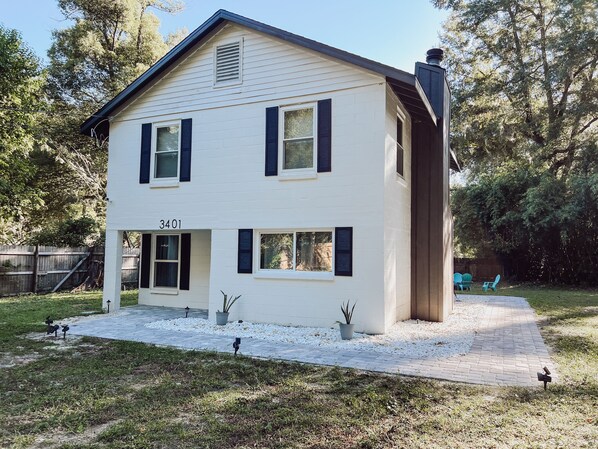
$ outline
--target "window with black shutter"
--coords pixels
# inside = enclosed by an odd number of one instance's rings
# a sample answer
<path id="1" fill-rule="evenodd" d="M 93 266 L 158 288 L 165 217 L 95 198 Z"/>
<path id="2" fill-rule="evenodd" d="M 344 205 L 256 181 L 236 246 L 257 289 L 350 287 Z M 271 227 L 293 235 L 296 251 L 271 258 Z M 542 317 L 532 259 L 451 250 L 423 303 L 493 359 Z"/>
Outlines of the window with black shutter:
<path id="1" fill-rule="evenodd" d="M 299 178 L 304 177 L 315 177 L 316 172 L 330 172 L 332 168 L 332 120 L 332 99 L 326 99 L 319 102 L 277 107 L 266 108 L 266 122 L 265 175 Z"/>

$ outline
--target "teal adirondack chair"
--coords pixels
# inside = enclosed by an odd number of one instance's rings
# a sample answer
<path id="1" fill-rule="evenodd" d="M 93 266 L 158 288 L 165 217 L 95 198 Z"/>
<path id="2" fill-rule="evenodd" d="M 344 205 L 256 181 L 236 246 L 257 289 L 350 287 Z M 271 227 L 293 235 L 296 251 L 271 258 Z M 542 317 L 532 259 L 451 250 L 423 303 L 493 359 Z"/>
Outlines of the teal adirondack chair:
<path id="1" fill-rule="evenodd" d="M 462 275 L 462 280 L 461 285 L 463 290 L 471 290 L 471 286 L 473 282 L 473 277 L 470 273 L 466 273 Z"/>
<path id="2" fill-rule="evenodd" d="M 463 290 L 463 286 L 462 284 L 463 278 L 461 273 L 454 273 L 454 289 L 456 289 Z"/>
<path id="3" fill-rule="evenodd" d="M 501 278 L 500 273 L 499 276 L 498 274 L 493 282 L 492 281 L 484 282 L 483 286 L 482 287 L 483 291 L 488 291 L 488 289 L 491 289 L 496 292 L 497 286 Z"/>

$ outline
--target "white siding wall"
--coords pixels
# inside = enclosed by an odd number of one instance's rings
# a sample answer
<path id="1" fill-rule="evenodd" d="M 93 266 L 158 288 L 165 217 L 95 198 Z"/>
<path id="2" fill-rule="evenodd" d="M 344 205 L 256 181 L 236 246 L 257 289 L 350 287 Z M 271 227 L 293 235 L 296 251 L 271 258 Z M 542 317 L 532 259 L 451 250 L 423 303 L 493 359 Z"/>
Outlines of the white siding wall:
<path id="1" fill-rule="evenodd" d="M 386 95 L 386 104 L 385 167 L 384 214 L 385 316 L 385 323 L 386 329 L 398 320 L 410 319 L 411 238 L 411 121 L 403 106 L 391 90 L 387 88 Z M 396 170 L 396 161 L 397 117 L 398 113 L 403 116 L 404 177 L 398 176 Z"/>
<path id="2" fill-rule="evenodd" d="M 202 46 L 119 114 L 116 121 L 159 116 L 166 111 L 179 114 L 191 111 L 222 107 L 241 103 L 260 102 L 315 94 L 331 90 L 335 91 L 373 84 L 378 84 L 383 81 L 383 77 L 344 63 L 327 59 L 318 53 L 280 41 L 269 36 L 235 25 L 227 24 Z M 243 83 L 237 86 L 221 88 L 213 88 L 213 53 L 215 44 L 243 38 Z"/>
<path id="3" fill-rule="evenodd" d="M 190 284 L 190 290 L 179 290 L 176 295 L 168 295 L 156 293 L 149 289 L 139 289 L 139 304 L 173 307 L 207 309 L 208 307 L 210 268 L 210 260 L 211 244 L 210 231 L 192 231 L 191 236 Z M 155 251 L 154 247 L 151 251 Z"/>
<path id="4" fill-rule="evenodd" d="M 221 306 L 221 290 L 244 296 L 232 309 L 232 318 L 293 324 L 331 326 L 342 317 L 339 307 L 345 299 L 358 300 L 354 319 L 359 330 L 378 333 L 385 330 L 384 305 L 384 188 L 385 105 L 386 96 L 384 79 L 361 70 L 324 59 L 309 52 L 237 27 L 222 30 L 218 37 L 244 36 L 243 86 L 224 89 L 212 89 L 212 46 L 201 49 L 121 113 L 111 124 L 108 193 L 107 229 L 157 231 L 160 219 L 181 219 L 183 230 L 211 229 L 209 306 L 211 315 Z M 267 229 L 331 228 L 351 225 L 354 229 L 353 276 L 324 281 L 256 279 L 252 274 L 236 274 L 238 228 Z M 332 173 L 318 173 L 317 179 L 285 181 L 264 175 L 265 153 L 265 111 L 267 107 L 314 101 L 332 98 Z M 139 172 L 141 123 L 192 117 L 193 131 L 191 181 L 172 188 L 155 188 L 138 182 Z M 140 296 L 145 304 L 193 306 L 191 302 L 191 297 L 175 299 L 142 291 Z M 197 304 L 204 304 L 202 294 L 197 297 Z M 192 256 L 196 257 L 196 245 L 192 242 Z"/>

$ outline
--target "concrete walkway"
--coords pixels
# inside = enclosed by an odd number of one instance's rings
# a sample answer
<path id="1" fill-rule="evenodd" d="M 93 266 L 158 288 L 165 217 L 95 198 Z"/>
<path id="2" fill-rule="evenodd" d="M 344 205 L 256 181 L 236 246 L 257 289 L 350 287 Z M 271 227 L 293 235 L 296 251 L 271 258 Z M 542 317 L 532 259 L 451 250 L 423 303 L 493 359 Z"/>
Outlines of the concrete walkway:
<path id="1" fill-rule="evenodd" d="M 543 385 L 536 379 L 536 372 L 546 365 L 554 374 L 555 370 L 537 326 L 535 314 L 524 298 L 495 296 L 491 298 L 483 314 L 469 354 L 440 358 L 410 358 L 356 350 L 339 351 L 320 347 L 273 342 L 251 338 L 243 338 L 240 352 L 246 356 L 286 360 L 325 365 L 332 365 L 378 372 L 409 375 L 478 384 L 529 386 Z M 144 327 L 147 322 L 184 317 L 184 310 L 172 308 L 143 306 L 139 305 L 122 309 L 113 316 L 96 316 L 70 325 L 72 334 L 171 346 L 185 349 L 208 350 L 231 353 L 233 338 L 190 332 L 174 332 Z M 190 317 L 207 317 L 206 311 L 191 311 Z"/>

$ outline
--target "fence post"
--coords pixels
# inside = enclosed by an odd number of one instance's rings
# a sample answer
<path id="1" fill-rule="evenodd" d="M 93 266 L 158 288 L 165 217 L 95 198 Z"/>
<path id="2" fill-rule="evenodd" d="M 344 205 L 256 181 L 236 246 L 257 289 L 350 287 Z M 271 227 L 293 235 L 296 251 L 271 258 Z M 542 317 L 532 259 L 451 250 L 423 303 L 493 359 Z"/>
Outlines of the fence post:
<path id="1" fill-rule="evenodd" d="M 39 254 L 39 244 L 36 244 L 34 252 L 33 272 L 32 287 L 32 292 L 37 295 L 38 289 L 38 276 Z"/>

